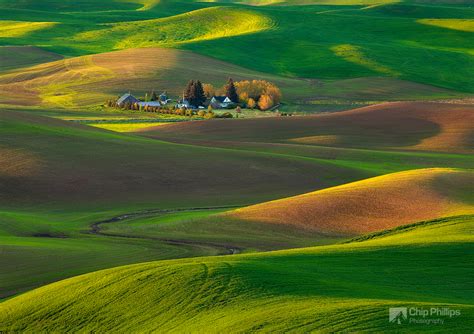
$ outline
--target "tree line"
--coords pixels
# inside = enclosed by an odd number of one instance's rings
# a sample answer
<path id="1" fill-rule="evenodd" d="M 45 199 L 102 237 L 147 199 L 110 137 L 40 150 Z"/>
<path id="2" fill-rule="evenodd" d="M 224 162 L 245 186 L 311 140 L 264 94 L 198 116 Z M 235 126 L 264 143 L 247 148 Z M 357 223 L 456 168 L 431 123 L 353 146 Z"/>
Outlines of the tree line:
<path id="1" fill-rule="evenodd" d="M 267 110 L 279 104 L 281 100 L 281 91 L 275 84 L 264 80 L 252 80 L 234 81 L 231 77 L 227 83 L 227 84 L 220 88 L 216 89 L 210 84 L 199 84 L 202 89 L 203 98 L 211 98 L 215 95 L 226 95 L 233 103 L 252 109 L 257 108 L 261 110 Z M 192 86 L 192 80 L 188 85 L 188 87 Z M 199 94 L 201 94 L 201 90 L 199 90 Z"/>
<path id="2" fill-rule="evenodd" d="M 207 100 L 212 98 L 215 94 L 215 90 L 211 84 L 202 84 L 200 80 L 190 80 L 187 85 L 184 91 L 184 97 L 191 105 L 199 107 L 200 106 L 204 106 Z M 231 101 L 237 105 L 239 102 L 239 97 L 233 79 L 230 77 L 227 83 L 222 90 L 224 93 L 223 95 L 227 96 Z"/>

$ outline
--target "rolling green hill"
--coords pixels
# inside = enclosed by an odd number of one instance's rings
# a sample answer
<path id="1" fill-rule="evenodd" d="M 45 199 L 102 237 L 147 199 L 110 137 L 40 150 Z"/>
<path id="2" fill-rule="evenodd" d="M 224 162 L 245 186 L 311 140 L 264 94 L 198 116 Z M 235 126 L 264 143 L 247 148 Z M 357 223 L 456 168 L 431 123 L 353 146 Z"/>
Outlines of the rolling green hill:
<path id="1" fill-rule="evenodd" d="M 474 134 L 474 47 L 474 9 L 470 0 L 49 0 L 0 0 L 0 289 L 0 333 L 111 332 L 283 332 L 460 333 L 472 331 L 474 313 L 472 282 Z M 220 87 L 231 77 L 235 80 L 264 79 L 281 87 L 283 104 L 274 112 L 244 110 L 239 119 L 204 119 L 101 107 L 104 102 L 128 91 L 141 98 L 145 93 L 165 91 L 175 100 L 191 78 Z M 461 310 L 459 318 L 446 318 L 443 325 L 392 324 L 388 320 L 389 307 L 437 307 Z"/>
<path id="2" fill-rule="evenodd" d="M 197 146 L 176 144 L 125 134 L 116 133 L 10 109 L 0 112 L 2 135 L 0 139 L 0 199 L 0 235 L 2 252 L 1 267 L 10 269 L 0 272 L 1 296 L 6 296 L 66 277 L 113 266 L 143 261 L 227 253 L 230 248 L 248 251 L 280 249 L 330 243 L 340 240 L 340 235 L 324 235 L 287 227 L 213 216 L 216 210 L 169 213 L 146 213 L 150 210 L 182 208 L 186 209 L 253 204 L 304 193 L 392 172 L 426 167 L 473 168 L 473 155 L 459 154 L 367 150 L 278 143 L 271 136 L 257 143 L 245 143 L 228 131 L 226 141 L 217 141 L 212 131 L 203 131 Z M 92 223 L 135 212 L 142 212 L 122 222 L 101 225 L 101 234 L 90 234 Z M 197 122 L 191 124 L 241 124 L 237 121 Z M 276 137 L 288 132 L 274 127 Z M 182 131 L 182 139 L 187 138 L 187 131 Z M 288 118 L 290 128 L 294 118 Z M 402 136 L 399 143 L 406 139 Z"/>
<path id="3" fill-rule="evenodd" d="M 0 45 L 35 45 L 66 56 L 72 56 L 106 52 L 116 49 L 150 46 L 163 46 L 184 48 L 261 72 L 293 77 L 328 79 L 346 79 L 373 76 L 386 76 L 472 93 L 474 89 L 471 78 L 474 70 L 472 51 L 473 35 L 469 28 L 453 29 L 454 26 L 469 27 L 474 16 L 474 10 L 463 2 L 414 2 L 393 3 L 389 1 L 313 1 L 307 6 L 291 5 L 297 3 L 289 2 L 282 6 L 248 6 L 229 3 L 210 3 L 165 1 L 119 2 L 109 0 L 97 5 L 89 1 L 84 1 L 74 9 L 71 2 L 50 1 L 46 2 L 23 1 L 19 3 L 7 1 L 0 2 L 6 24 L 10 27 L 7 33 L 0 37 Z"/>
<path id="4" fill-rule="evenodd" d="M 250 70 L 208 57 L 199 55 L 188 51 L 159 48 L 126 49 L 125 50 L 88 56 L 76 57 L 15 70 L 0 76 L 0 102 L 13 105 L 26 106 L 38 105 L 44 108 L 60 108 L 81 109 L 95 107 L 110 99 L 129 91 L 139 96 L 149 93 L 152 89 L 166 91 L 173 97 L 180 96 L 185 85 L 192 77 L 212 84 L 217 88 L 222 86 L 229 77 L 239 80 L 262 79 L 273 82 L 282 90 L 284 100 L 290 109 L 303 105 L 308 110 L 318 109 L 317 103 L 342 105 L 348 109 L 353 101 L 369 103 L 382 100 L 447 99 L 464 96 L 452 91 L 391 78 L 364 78 L 344 80 L 315 82 L 310 80 L 283 77 Z M 18 57 L 11 57 L 19 61 L 23 58 L 21 52 Z M 197 62 L 200 66 L 189 66 Z"/>
<path id="5" fill-rule="evenodd" d="M 321 161 L 295 157 L 166 143 L 131 135 L 125 135 L 59 120 L 10 110 L 0 112 L 1 135 L 0 141 L 0 233 L 3 268 L 10 268 L 0 273 L 1 297 L 61 278 L 101 268 L 147 260 L 222 253 L 223 247 L 210 244 L 182 245 L 171 244 L 167 241 L 115 238 L 90 235 L 90 224 L 125 213 L 154 209 L 193 208 L 250 204 L 291 195 L 367 177 L 372 174 L 362 169 L 335 165 Z M 277 230 L 275 236 L 283 248 L 286 241 Z M 289 244 L 298 245 L 297 239 Z M 268 244 L 272 245 L 271 235 Z"/>
<path id="6" fill-rule="evenodd" d="M 357 241 L 346 244 L 258 254 L 145 263 L 92 273 L 61 281 L 29 292 L 0 304 L 0 330 L 45 332 L 60 331 L 195 331 L 218 332 L 239 330 L 268 332 L 283 331 L 307 332 L 311 331 L 330 332 L 351 331 L 384 332 L 443 332 L 456 333 L 469 331 L 474 320 L 470 274 L 471 256 L 464 252 L 472 246 L 472 215 L 430 222 L 426 222 L 372 237 L 367 241 Z M 461 310 L 461 316 L 454 318 L 445 317 L 444 325 L 436 325 L 393 324 L 388 321 L 388 307 L 409 307 L 428 308 L 437 306 Z"/>
<path id="7" fill-rule="evenodd" d="M 105 26 L 98 30 L 94 30 L 74 35 L 74 41 L 78 44 L 85 43 L 100 44 L 102 50 L 104 41 L 111 41 L 110 49 L 120 49 L 157 46 L 172 46 L 189 43 L 255 33 L 272 28 L 272 23 L 270 19 L 253 11 L 221 7 L 212 7 L 193 11 L 183 14 L 161 19 L 115 23 L 109 26 Z"/>

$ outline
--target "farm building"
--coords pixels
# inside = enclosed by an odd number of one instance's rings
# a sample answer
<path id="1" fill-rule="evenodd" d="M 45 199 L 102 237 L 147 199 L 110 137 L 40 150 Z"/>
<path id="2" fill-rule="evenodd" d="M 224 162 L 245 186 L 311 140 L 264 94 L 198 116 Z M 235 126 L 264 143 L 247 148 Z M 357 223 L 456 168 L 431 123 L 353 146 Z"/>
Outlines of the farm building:
<path id="1" fill-rule="evenodd" d="M 123 107 L 123 106 L 128 103 L 131 104 L 138 103 L 139 101 L 139 100 L 129 93 L 123 95 L 117 100 L 117 104 L 119 107 Z"/>
<path id="2" fill-rule="evenodd" d="M 165 93 L 167 92 L 162 92 L 164 93 L 160 94 L 158 98 L 162 105 L 165 105 L 171 102 L 172 100 L 168 98 L 167 94 Z"/>
<path id="3" fill-rule="evenodd" d="M 190 102 L 186 99 L 182 99 L 180 100 L 179 100 L 176 106 L 176 108 L 181 108 L 192 109 L 196 109 L 196 107 L 190 104 Z"/>
<path id="4" fill-rule="evenodd" d="M 138 102 L 138 105 L 141 107 L 149 106 L 150 107 L 160 107 L 164 104 L 159 101 L 150 101 L 148 102 Z"/>
<path id="5" fill-rule="evenodd" d="M 211 99 L 210 104 L 212 107 L 218 109 L 227 108 L 232 105 L 234 104 L 230 99 L 229 97 L 225 96 L 213 96 Z"/>

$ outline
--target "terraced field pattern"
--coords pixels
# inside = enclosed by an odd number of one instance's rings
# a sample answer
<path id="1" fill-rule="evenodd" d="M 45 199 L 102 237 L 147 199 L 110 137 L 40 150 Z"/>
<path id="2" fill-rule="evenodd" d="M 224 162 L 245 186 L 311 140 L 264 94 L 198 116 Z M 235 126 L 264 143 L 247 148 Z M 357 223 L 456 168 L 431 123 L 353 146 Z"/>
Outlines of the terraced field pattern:
<path id="1" fill-rule="evenodd" d="M 0 0 L 0 303 L 0 333 L 472 333 L 474 325 L 474 6 L 472 0 L 76 0 Z M 281 90 L 281 104 L 271 110 L 229 110 L 235 117 L 210 119 L 105 107 L 103 103 L 129 92 L 140 99 L 153 90 L 179 100 L 189 79 L 221 87 L 230 79 L 270 81 Z"/>

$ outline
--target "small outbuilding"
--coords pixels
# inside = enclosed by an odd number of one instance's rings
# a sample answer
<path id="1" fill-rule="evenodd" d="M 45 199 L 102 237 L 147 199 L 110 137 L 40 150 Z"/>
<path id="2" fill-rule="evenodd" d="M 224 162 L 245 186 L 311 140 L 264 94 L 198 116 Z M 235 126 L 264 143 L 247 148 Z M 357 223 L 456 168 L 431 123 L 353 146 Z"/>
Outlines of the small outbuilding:
<path id="1" fill-rule="evenodd" d="M 129 93 L 123 95 L 117 100 L 117 104 L 119 107 L 123 107 L 125 104 L 129 103 L 131 105 L 139 102 L 139 100 Z"/>

